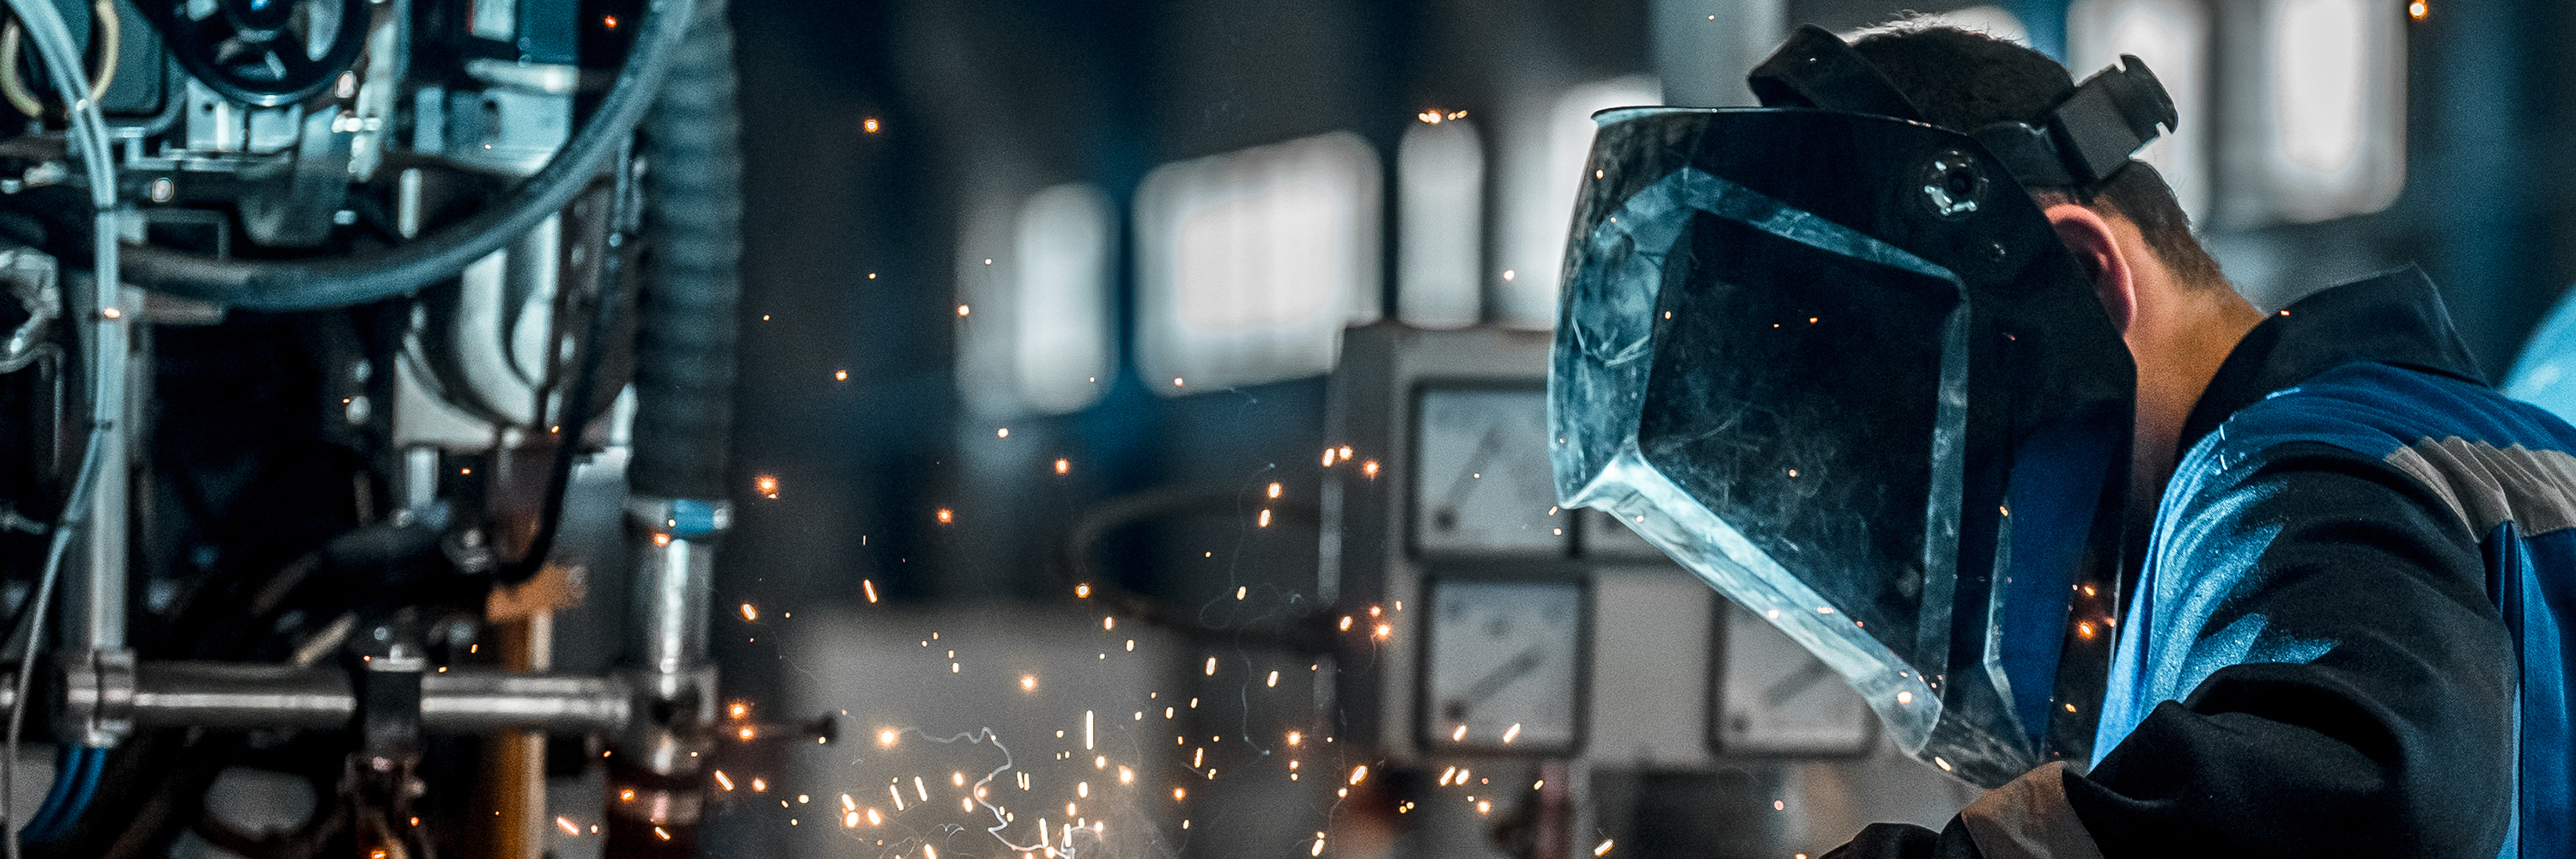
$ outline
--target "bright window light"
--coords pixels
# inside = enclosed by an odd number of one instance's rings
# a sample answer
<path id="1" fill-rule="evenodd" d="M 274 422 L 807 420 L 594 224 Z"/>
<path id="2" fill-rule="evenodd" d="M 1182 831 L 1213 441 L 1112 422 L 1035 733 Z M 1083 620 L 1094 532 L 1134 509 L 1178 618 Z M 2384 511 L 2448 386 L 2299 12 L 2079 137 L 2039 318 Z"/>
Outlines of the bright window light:
<path id="1" fill-rule="evenodd" d="M 1562 260 L 1595 129 L 1592 114 L 1608 108 L 1659 104 L 1661 100 L 1660 84 L 1652 77 L 1632 76 L 1587 84 L 1526 101 L 1507 118 L 1509 129 L 1503 157 L 1496 259 L 1488 262 L 1483 282 L 1496 285 L 1494 316 L 1505 325 L 1542 330 L 1554 326 Z"/>
<path id="2" fill-rule="evenodd" d="M 2317 174 L 2335 174 L 2351 169 L 2362 145 L 2367 95 L 2366 38 L 2363 21 L 2369 10 L 2356 0 L 2287 0 L 2277 6 L 2271 49 L 2275 60 L 2273 102 L 2279 134 L 2279 154 L 2291 167 Z"/>
<path id="3" fill-rule="evenodd" d="M 1411 124 L 1401 139 L 1397 159 L 1398 208 L 1398 316 L 1406 324 L 1428 328 L 1458 328 L 1479 322 L 1483 304 L 1482 258 L 1485 161 L 1481 137 L 1471 120 L 1462 118 Z"/>
<path id="4" fill-rule="evenodd" d="M 1139 362 L 1147 379 L 1175 379 L 1175 385 L 1152 387 L 1171 395 L 1327 373 L 1336 359 L 1343 326 L 1373 321 L 1379 316 L 1380 165 L 1366 141 L 1345 131 L 1294 141 L 1166 165 L 1151 172 L 1139 188 L 1136 209 L 1139 292 Z"/>
<path id="5" fill-rule="evenodd" d="M 2210 191 L 2208 142 L 2217 117 L 2209 104 L 2207 73 L 2210 53 L 2210 20 L 2206 5 L 2195 0 L 2079 0 L 2068 9 L 2069 65 L 2078 79 L 2115 64 L 2122 55 L 2137 55 L 2154 73 L 2173 98 L 2179 118 L 2176 128 L 2146 146 L 2136 157 L 2155 167 L 2171 186 L 2185 211 L 2197 222 L 2208 213 Z"/>
<path id="6" fill-rule="evenodd" d="M 2239 64 L 2254 70 L 2247 103 L 2236 112 L 2226 135 L 2231 173 L 2221 207 L 2231 224 L 2307 223 L 2376 211 L 2394 202 L 2404 183 L 2404 18 L 2373 0 L 2267 0 L 2244 13 L 2253 33 L 2235 48 L 2249 55 Z"/>
<path id="7" fill-rule="evenodd" d="M 1062 413 L 1086 406 L 1099 396 L 1112 369 L 1113 333 L 1109 296 L 1114 235 L 1110 201 L 1097 187 L 1080 183 L 1052 186 L 1015 202 L 986 207 L 970 220 L 959 263 L 963 276 L 959 317 L 964 394 L 980 413 L 996 415 L 1030 412 Z"/>

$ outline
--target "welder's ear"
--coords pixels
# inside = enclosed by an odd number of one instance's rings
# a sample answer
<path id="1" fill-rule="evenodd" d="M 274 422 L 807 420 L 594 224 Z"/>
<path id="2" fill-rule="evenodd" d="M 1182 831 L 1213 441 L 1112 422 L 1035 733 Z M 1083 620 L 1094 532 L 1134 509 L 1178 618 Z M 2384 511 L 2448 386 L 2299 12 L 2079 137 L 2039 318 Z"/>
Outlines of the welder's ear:
<path id="1" fill-rule="evenodd" d="M 2136 315 L 2138 304 L 2135 273 L 2124 255 L 2108 222 L 2096 210 L 2073 203 L 2056 203 L 2043 210 L 2061 240 L 2092 281 L 2097 297 L 2116 327 L 2125 335 Z"/>

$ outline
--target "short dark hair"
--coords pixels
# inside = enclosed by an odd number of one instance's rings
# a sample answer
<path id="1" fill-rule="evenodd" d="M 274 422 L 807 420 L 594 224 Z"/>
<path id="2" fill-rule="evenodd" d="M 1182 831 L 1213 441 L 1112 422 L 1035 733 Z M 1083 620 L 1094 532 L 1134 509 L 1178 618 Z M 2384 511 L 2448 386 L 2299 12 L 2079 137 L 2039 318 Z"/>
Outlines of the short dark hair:
<path id="1" fill-rule="evenodd" d="M 1862 38 L 1853 45 L 1933 124 L 1966 133 L 1995 122 L 2035 120 L 2073 93 L 2074 83 L 2067 70 L 2039 51 L 1981 33 L 1946 26 L 1911 26 Z M 2030 188 L 2044 202 L 2067 200 L 2115 211 L 2134 223 L 2161 261 L 2190 284 L 2224 283 L 2218 265 L 2191 233 L 2189 220 L 2168 184 L 2152 166 L 2133 161 L 2090 195 L 2071 188 Z"/>

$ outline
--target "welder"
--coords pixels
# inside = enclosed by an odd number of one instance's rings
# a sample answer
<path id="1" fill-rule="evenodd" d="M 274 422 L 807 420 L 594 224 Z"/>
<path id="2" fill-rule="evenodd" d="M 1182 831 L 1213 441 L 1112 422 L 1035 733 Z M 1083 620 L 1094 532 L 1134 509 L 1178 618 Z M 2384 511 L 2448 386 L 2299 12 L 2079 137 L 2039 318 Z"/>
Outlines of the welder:
<path id="1" fill-rule="evenodd" d="M 2411 268 L 2320 291 L 2277 312 L 2259 312 L 2228 285 L 2160 176 L 2130 156 L 2180 118 L 2146 66 L 2132 56 L 2080 85 L 2044 54 L 1973 32 L 1922 26 L 1846 43 L 1810 26 L 1752 74 L 1762 110 L 1649 109 L 1605 114 L 1576 219 L 1550 390 L 1560 496 L 1611 511 L 1735 601 L 1764 615 L 1842 673 L 1871 704 L 1898 744 L 1930 764 L 1992 789 L 1941 829 L 1873 825 L 1837 856 L 2563 855 L 2573 851 L 2565 624 L 2576 605 L 2576 427 L 2488 389 L 2429 282 Z"/>

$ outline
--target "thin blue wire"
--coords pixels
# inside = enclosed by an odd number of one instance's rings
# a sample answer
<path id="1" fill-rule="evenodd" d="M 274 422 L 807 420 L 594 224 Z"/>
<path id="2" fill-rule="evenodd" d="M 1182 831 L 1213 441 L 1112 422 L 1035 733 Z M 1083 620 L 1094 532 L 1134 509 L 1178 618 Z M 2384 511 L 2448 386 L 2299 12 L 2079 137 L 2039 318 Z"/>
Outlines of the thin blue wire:
<path id="1" fill-rule="evenodd" d="M 107 750 L 72 747 L 62 751 L 53 785 L 39 809 L 22 831 L 24 839 L 36 843 L 48 842 L 62 835 L 84 812 L 93 797 L 101 776 Z"/>
<path id="2" fill-rule="evenodd" d="M 52 783 L 37 810 L 22 828 L 22 832 L 44 832 L 53 818 L 58 815 L 60 807 L 70 796 L 74 782 L 78 779 L 81 762 L 79 751 L 76 747 L 66 745 L 58 750 Z"/>

